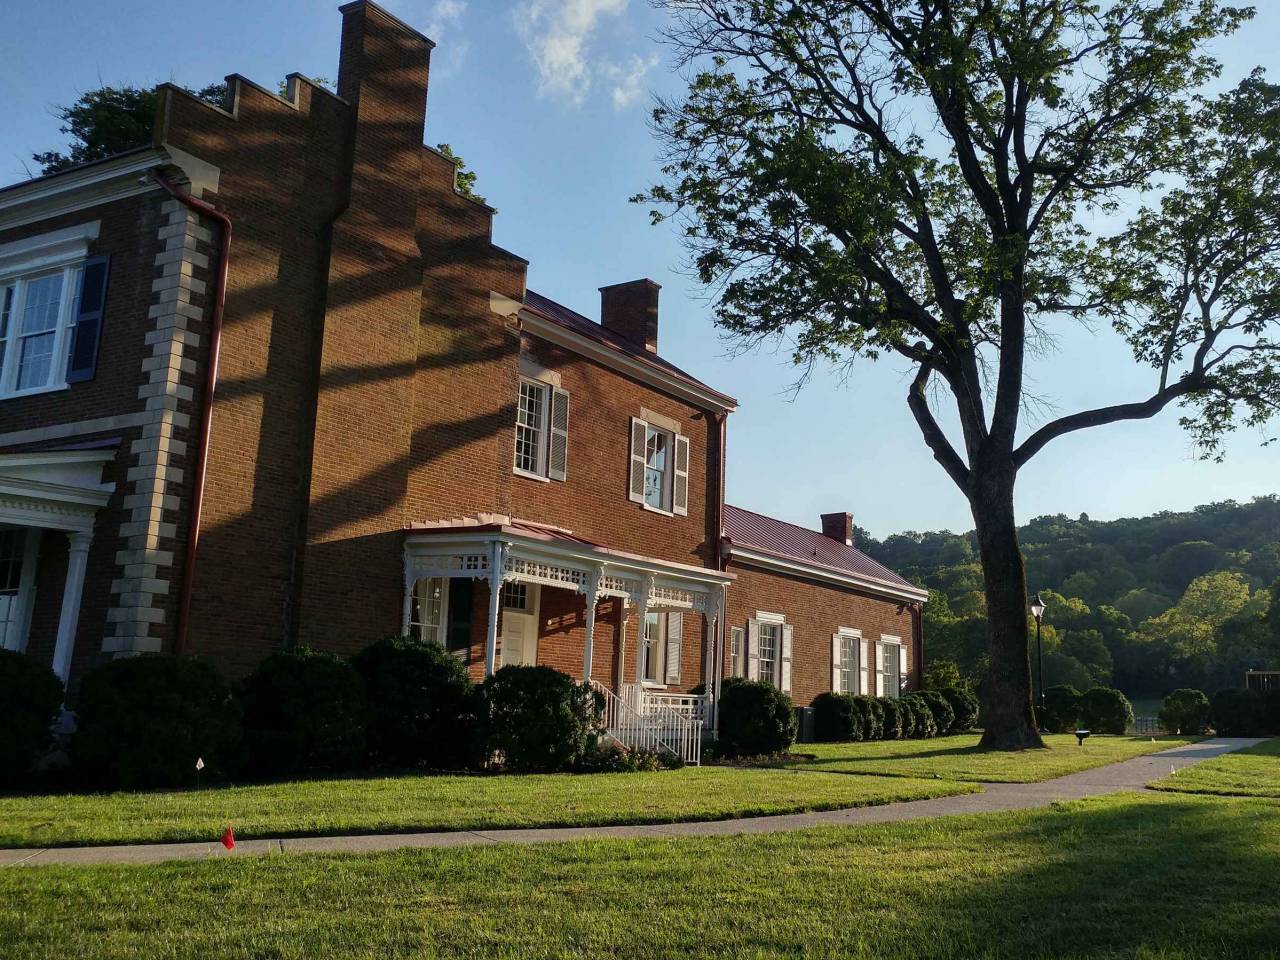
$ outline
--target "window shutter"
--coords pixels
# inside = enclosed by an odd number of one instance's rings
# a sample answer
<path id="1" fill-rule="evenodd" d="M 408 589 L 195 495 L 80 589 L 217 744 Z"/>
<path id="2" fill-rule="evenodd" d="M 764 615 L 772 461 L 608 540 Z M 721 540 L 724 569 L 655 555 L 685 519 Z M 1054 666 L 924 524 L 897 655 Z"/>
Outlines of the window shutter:
<path id="1" fill-rule="evenodd" d="M 666 652 L 666 660 L 665 683 L 678 685 L 680 681 L 681 665 L 680 661 L 683 637 L 683 615 L 678 612 L 668 613 Z"/>
<path id="2" fill-rule="evenodd" d="M 832 673 L 831 690 L 836 693 L 849 692 L 841 690 L 840 680 L 842 660 L 842 653 L 843 639 L 841 635 L 837 633 L 832 635 Z"/>
<path id="3" fill-rule="evenodd" d="M 867 642 L 859 638 L 858 646 L 860 659 L 859 668 L 860 683 L 858 693 L 863 694 L 875 694 L 870 672 L 873 666 L 872 660 L 867 655 L 866 650 Z"/>
<path id="4" fill-rule="evenodd" d="M 677 515 L 688 516 L 689 470 L 689 456 L 690 452 L 689 439 L 683 436 L 676 435 L 674 441 L 675 452 L 673 490 L 673 512 Z"/>
<path id="5" fill-rule="evenodd" d="M 647 429 L 647 423 L 637 418 L 632 417 L 631 423 L 629 490 L 629 501 L 643 503 L 644 499 L 645 464 Z"/>
<path id="6" fill-rule="evenodd" d="M 750 680 L 759 680 L 759 658 L 760 624 L 758 620 L 749 620 L 747 634 L 747 666 L 746 677 Z"/>
<path id="7" fill-rule="evenodd" d="M 66 379 L 68 383 L 84 382 L 92 379 L 95 375 L 106 296 L 110 257 L 103 256 L 88 259 L 84 264 L 79 309 L 71 334 Z"/>
<path id="8" fill-rule="evenodd" d="M 905 645 L 900 644 L 898 648 L 899 660 L 899 671 L 897 679 L 899 691 L 903 685 L 903 681 L 907 676 L 907 650 Z"/>
<path id="9" fill-rule="evenodd" d="M 783 692 L 790 693 L 791 689 L 791 680 L 793 628 L 791 624 L 783 623 L 781 631 L 781 654 L 779 660 L 779 687 Z"/>
<path id="10" fill-rule="evenodd" d="M 561 389 L 552 387 L 551 392 L 548 470 L 548 477 L 553 480 L 565 481 L 567 472 L 567 436 L 569 420 L 569 393 Z"/>
<path id="11" fill-rule="evenodd" d="M 875 680 L 874 696 L 883 696 L 886 694 L 885 683 L 885 679 L 883 667 L 884 657 L 884 645 L 877 641 L 874 646 L 875 654 L 875 662 L 874 666 Z"/>

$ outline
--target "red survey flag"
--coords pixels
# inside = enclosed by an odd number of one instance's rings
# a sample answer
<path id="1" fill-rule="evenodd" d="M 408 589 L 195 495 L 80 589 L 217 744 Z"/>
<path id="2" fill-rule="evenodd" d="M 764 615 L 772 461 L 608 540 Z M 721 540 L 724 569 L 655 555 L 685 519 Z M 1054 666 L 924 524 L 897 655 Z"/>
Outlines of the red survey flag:
<path id="1" fill-rule="evenodd" d="M 235 845 L 235 840 L 233 831 L 231 827 L 228 827 L 223 834 L 221 838 L 221 842 L 226 849 L 229 850 L 233 849 Z"/>

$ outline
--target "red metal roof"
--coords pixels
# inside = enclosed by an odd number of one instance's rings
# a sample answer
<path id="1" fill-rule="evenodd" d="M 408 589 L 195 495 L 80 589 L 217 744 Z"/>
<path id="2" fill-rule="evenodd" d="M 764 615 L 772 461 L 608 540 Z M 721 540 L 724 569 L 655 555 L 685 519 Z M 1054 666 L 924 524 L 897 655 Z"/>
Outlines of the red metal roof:
<path id="1" fill-rule="evenodd" d="M 657 355 L 648 351 L 643 347 L 615 334 L 592 320 L 534 291 L 526 290 L 524 302 L 525 308 L 559 325 L 589 338 L 631 358 L 647 364 L 712 394 L 729 406 L 736 406 L 736 400 L 701 381 Z"/>
<path id="2" fill-rule="evenodd" d="M 919 591 L 921 588 L 885 567 L 855 548 L 830 538 L 822 533 L 726 504 L 724 508 L 724 534 L 732 544 L 792 560 Z"/>

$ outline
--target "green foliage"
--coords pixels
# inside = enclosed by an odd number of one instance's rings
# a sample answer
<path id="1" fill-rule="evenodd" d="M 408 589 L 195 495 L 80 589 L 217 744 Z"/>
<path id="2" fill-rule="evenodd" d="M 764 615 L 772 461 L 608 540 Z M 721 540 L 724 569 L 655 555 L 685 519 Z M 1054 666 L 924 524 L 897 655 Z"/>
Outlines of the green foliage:
<path id="1" fill-rule="evenodd" d="M 864 740 L 878 740 L 886 738 L 886 713 L 882 699 L 865 695 L 854 696 L 854 701 L 863 715 L 864 721 Z"/>
<path id="2" fill-rule="evenodd" d="M 955 723 L 955 713 L 948 698 L 939 691 L 927 690 L 914 694 L 929 707 L 934 723 L 935 735 L 945 735 L 951 731 Z"/>
<path id="3" fill-rule="evenodd" d="M 368 743 L 374 763 L 393 768 L 420 767 L 452 769 L 475 765 L 479 759 L 475 692 L 465 666 L 439 644 L 395 635 L 371 644 L 352 658 L 352 665 L 363 679 L 369 708 Z"/>
<path id="4" fill-rule="evenodd" d="M 949 688 L 970 686 L 967 679 L 962 675 L 958 666 L 953 660 L 935 658 L 927 661 L 923 674 L 924 688 L 934 690 L 945 690 Z"/>
<path id="5" fill-rule="evenodd" d="M 569 675 L 547 666 L 510 665 L 501 668 L 485 681 L 481 689 L 485 705 L 489 748 L 499 754 L 506 769 L 522 772 L 555 772 L 573 769 L 583 761 L 595 737 L 596 723 L 595 697 L 589 685 L 575 681 Z"/>
<path id="6" fill-rule="evenodd" d="M 1218 692 L 1212 699 L 1210 712 L 1212 725 L 1217 735 L 1234 737 L 1266 735 L 1266 705 L 1263 697 L 1258 691 L 1242 689 L 1225 689 Z"/>
<path id="7" fill-rule="evenodd" d="M 732 756 L 755 756 L 776 754 L 785 751 L 794 742 L 796 733 L 796 719 L 792 702 L 787 695 L 771 684 L 734 678 L 723 682 L 719 707 L 719 742 L 726 754 Z"/>
<path id="8" fill-rule="evenodd" d="M 1041 721 L 1044 728 L 1052 733 L 1067 733 L 1076 729 L 1080 719 L 1080 693 L 1073 685 L 1058 685 L 1045 688 L 1044 709 Z"/>
<path id="9" fill-rule="evenodd" d="M 816 697 L 813 702 L 815 739 L 820 742 L 847 742 L 863 740 L 863 722 L 862 713 L 854 703 L 850 695 L 831 692 L 827 692 Z"/>
<path id="10" fill-rule="evenodd" d="M 329 653 L 300 647 L 276 653 L 262 661 L 240 686 L 244 712 L 244 770 L 254 777 L 280 777 L 355 769 L 365 762 L 368 705 L 362 678 L 346 660 Z"/>
<path id="11" fill-rule="evenodd" d="M 1083 726 L 1094 733 L 1122 735 L 1132 725 L 1134 718 L 1132 706 L 1122 692 L 1111 688 L 1095 687 L 1082 694 L 1079 701 L 1080 721 Z"/>
<path id="12" fill-rule="evenodd" d="M 485 203 L 485 198 L 474 191 L 477 177 L 476 172 L 467 170 L 465 161 L 454 153 L 450 145 L 446 143 L 437 144 L 437 150 L 444 156 L 455 163 L 455 187 L 461 195 L 475 200 L 481 203 Z"/>
<path id="13" fill-rule="evenodd" d="M 976 695 L 966 688 L 954 686 L 944 688 L 939 691 L 947 700 L 953 711 L 954 718 L 947 733 L 961 733 L 973 729 L 977 724 L 979 712 L 979 701 Z"/>
<path id="14" fill-rule="evenodd" d="M 1210 717 L 1210 701 L 1202 691 L 1184 688 L 1171 692 L 1164 700 L 1158 715 L 1160 722 L 1164 729 L 1172 733 L 1187 735 L 1199 735 L 1205 733 Z"/>
<path id="15" fill-rule="evenodd" d="M 903 715 L 896 698 L 882 698 L 877 701 L 880 705 L 883 718 L 881 733 L 883 739 L 888 740 L 902 739 L 904 735 L 903 726 Z"/>
<path id="16" fill-rule="evenodd" d="M 597 739 L 589 744 L 576 769 L 579 773 L 639 773 L 681 768 L 685 765 L 681 759 L 664 751 L 642 750 L 630 750 L 611 740 Z"/>
<path id="17" fill-rule="evenodd" d="M 43 756 L 51 741 L 52 726 L 58 716 L 63 697 L 63 684 L 49 667 L 32 657 L 11 650 L 0 650 L 0 702 L 3 706 L 3 720 L 0 724 L 0 788 L 20 786 L 29 778 L 37 761 Z"/>
<path id="18" fill-rule="evenodd" d="M 196 761 L 204 759 L 203 780 L 216 780 L 225 776 L 233 760 L 240 730 L 240 711 L 227 682 L 210 663 L 189 656 L 147 655 L 114 660 L 87 671 L 81 679 L 76 705 L 77 729 L 70 742 L 70 754 L 77 776 L 89 787 L 122 789 L 191 786 L 197 782 Z"/>

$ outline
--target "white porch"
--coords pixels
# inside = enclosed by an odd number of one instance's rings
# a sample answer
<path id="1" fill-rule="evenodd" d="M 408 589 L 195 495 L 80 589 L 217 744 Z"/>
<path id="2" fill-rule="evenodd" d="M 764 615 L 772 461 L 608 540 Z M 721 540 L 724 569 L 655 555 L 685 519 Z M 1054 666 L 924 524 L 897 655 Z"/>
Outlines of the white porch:
<path id="1" fill-rule="evenodd" d="M 51 667 L 65 684 L 69 675 L 96 512 L 107 504 L 115 484 L 102 482 L 103 465 L 115 458 L 115 450 L 61 450 L 0 454 L 0 647 L 25 653 L 29 642 L 36 596 L 36 574 L 41 545 L 48 536 L 64 536 L 68 542 L 68 556 Z"/>

